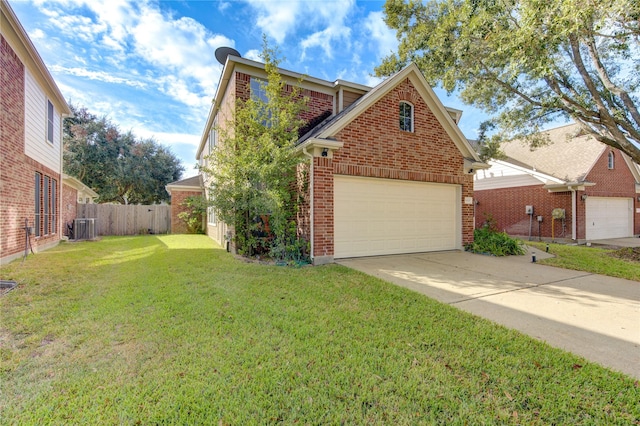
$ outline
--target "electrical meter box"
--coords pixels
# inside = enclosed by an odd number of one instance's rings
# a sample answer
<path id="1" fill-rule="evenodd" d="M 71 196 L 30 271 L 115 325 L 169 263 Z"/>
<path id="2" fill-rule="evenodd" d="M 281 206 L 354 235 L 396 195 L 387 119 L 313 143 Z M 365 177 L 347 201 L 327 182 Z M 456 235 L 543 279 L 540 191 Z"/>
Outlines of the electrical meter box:
<path id="1" fill-rule="evenodd" d="M 553 219 L 564 219 L 565 217 L 565 209 L 559 208 L 555 208 L 554 210 L 553 208 L 552 215 Z"/>
<path id="2" fill-rule="evenodd" d="M 525 207 L 525 213 L 529 215 L 533 215 L 534 209 L 532 205 L 528 205 L 526 206 Z"/>

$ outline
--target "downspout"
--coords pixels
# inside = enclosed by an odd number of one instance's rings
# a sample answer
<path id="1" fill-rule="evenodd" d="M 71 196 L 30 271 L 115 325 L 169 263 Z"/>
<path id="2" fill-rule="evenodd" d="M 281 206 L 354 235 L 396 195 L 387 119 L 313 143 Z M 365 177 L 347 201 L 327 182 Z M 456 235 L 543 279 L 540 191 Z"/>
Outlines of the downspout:
<path id="1" fill-rule="evenodd" d="M 575 187 L 569 186 L 569 190 L 571 191 L 572 197 L 571 204 L 572 202 L 572 240 L 575 241 L 577 240 L 576 233 L 577 235 L 577 222 L 576 218 L 577 204 L 577 196 Z"/>
<path id="2" fill-rule="evenodd" d="M 302 151 L 305 156 L 310 159 L 309 181 L 310 189 L 310 206 L 309 204 L 310 212 L 310 256 L 312 263 L 314 258 L 314 178 L 313 180 L 314 173 L 314 158 L 312 154 L 308 153 L 306 146 L 303 146 Z"/>

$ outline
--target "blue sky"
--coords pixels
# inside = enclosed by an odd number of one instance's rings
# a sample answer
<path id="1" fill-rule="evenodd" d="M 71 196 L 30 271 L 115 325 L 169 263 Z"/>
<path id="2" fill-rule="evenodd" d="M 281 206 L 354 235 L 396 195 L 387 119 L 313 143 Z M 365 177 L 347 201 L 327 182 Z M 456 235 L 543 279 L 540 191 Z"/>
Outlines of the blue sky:
<path id="1" fill-rule="evenodd" d="M 8 0 L 67 100 L 99 116 L 106 115 L 124 131 L 131 130 L 138 137 L 153 137 L 160 143 L 171 148 L 185 166 L 184 178 L 195 174 L 195 154 L 222 68 L 214 56 L 215 49 L 222 46 L 234 47 L 243 57 L 259 60 L 263 33 L 281 52 L 281 67 L 331 81 L 342 79 L 373 86 L 381 81 L 373 76 L 373 70 L 398 44 L 394 33 L 383 22 L 383 1 L 327 0 L 236 0 L 232 1 L 186 0 L 168 1 L 146 0 Z M 485 115 L 436 89 L 444 104 L 464 111 L 460 127 L 467 137 L 474 138 L 479 123 Z"/>

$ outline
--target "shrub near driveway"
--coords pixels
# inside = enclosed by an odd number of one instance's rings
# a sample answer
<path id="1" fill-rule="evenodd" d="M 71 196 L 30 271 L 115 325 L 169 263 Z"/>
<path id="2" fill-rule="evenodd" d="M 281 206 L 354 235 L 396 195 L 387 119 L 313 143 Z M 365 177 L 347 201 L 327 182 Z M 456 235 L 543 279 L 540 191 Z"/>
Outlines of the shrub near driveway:
<path id="1" fill-rule="evenodd" d="M 204 235 L 106 238 L 99 242 L 67 243 L 1 269 L 2 279 L 16 279 L 20 286 L 0 299 L 1 327 L 0 415 L 4 424 L 81 423 L 106 424 L 261 424 L 265 423 L 358 424 L 448 424 L 452 423 L 629 424 L 640 421 L 640 391 L 635 380 L 409 291 L 337 265 L 295 269 L 244 263 L 218 248 Z"/>

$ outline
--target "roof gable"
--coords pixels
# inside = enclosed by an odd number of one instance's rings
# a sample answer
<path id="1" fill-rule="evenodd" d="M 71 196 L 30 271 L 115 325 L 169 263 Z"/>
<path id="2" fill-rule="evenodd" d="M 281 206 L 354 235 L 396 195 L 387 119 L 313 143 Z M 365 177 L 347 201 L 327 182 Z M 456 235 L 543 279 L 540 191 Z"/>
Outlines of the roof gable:
<path id="1" fill-rule="evenodd" d="M 515 140 L 503 143 L 501 148 L 508 157 L 507 161 L 520 163 L 533 170 L 545 173 L 567 182 L 580 182 L 584 181 L 588 173 L 607 147 L 589 135 L 580 134 L 579 128 L 575 123 L 542 132 L 548 135 L 550 143 L 532 150 L 527 143 L 521 140 Z"/>
<path id="2" fill-rule="evenodd" d="M 463 157 L 476 162 L 475 167 L 482 165 L 480 159 L 451 117 L 451 113 L 442 103 L 426 81 L 416 65 L 412 63 L 401 71 L 388 78 L 375 87 L 348 108 L 321 123 L 314 129 L 302 137 L 299 144 L 311 139 L 319 139 L 330 140 L 337 134 L 371 106 L 385 96 L 404 81 L 408 79 L 461 153 Z"/>

